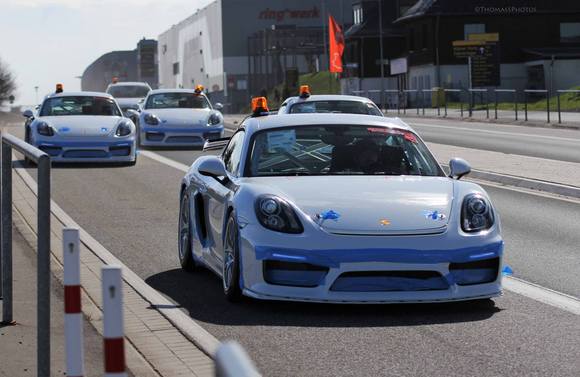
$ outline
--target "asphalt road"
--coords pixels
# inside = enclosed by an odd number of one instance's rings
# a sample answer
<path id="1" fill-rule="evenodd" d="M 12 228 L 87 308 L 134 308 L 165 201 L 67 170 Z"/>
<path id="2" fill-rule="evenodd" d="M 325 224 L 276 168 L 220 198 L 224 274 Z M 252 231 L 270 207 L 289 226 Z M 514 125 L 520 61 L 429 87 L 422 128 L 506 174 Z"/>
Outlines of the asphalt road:
<path id="1" fill-rule="evenodd" d="M 424 140 L 435 143 L 484 150 L 535 157 L 572 162 L 580 162 L 580 131 L 564 129 L 535 127 L 464 121 L 420 118 L 404 118 L 418 132 Z"/>
<path id="2" fill-rule="evenodd" d="M 53 169 L 53 199 L 71 216 L 100 242 L 153 287 L 167 295 L 203 327 L 220 339 L 236 339 L 243 345 L 265 376 L 378 376 L 382 375 L 423 376 L 443 375 L 452 376 L 576 376 L 580 366 L 577 351 L 580 347 L 580 320 L 572 314 L 509 292 L 495 301 L 495 306 L 466 303 L 429 305 L 348 306 L 248 301 L 236 305 L 230 304 L 222 296 L 220 279 L 205 270 L 189 275 L 178 268 L 177 249 L 178 182 L 184 173 L 140 155 L 136 167 L 57 167 Z M 490 194 L 502 216 L 506 245 L 506 261 L 520 278 L 580 297 L 580 285 L 578 248 L 580 237 L 577 226 L 580 221 L 580 204 L 489 187 Z M 185 164 L 192 161 L 200 151 L 155 151 Z"/>

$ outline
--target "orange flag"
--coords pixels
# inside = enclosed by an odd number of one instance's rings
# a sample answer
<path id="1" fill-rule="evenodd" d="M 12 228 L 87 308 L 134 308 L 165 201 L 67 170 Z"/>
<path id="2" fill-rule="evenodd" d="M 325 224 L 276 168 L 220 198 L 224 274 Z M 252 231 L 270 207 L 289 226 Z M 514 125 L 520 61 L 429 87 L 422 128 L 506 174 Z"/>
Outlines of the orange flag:
<path id="1" fill-rule="evenodd" d="M 344 36 L 342 30 L 331 15 L 329 15 L 329 55 L 330 63 L 329 61 L 330 72 L 336 73 L 343 72 L 342 57 L 345 45 L 344 40 Z"/>

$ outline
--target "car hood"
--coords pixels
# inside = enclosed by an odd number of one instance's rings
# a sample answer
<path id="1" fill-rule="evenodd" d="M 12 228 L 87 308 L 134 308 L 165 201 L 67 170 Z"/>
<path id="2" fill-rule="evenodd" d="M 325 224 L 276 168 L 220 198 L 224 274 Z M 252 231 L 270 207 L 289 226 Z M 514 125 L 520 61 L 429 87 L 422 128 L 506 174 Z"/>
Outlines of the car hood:
<path id="1" fill-rule="evenodd" d="M 147 113 L 154 114 L 160 119 L 162 123 L 181 124 L 191 124 L 206 125 L 212 109 L 200 109 L 178 108 L 174 108 L 172 109 L 148 109 L 144 111 L 144 115 Z"/>
<path id="2" fill-rule="evenodd" d="M 46 122 L 53 127 L 57 135 L 61 137 L 97 136 L 105 136 L 113 134 L 118 123 L 124 118 L 116 116 L 77 115 L 79 116 L 55 116 L 43 117 L 39 120 Z"/>
<path id="3" fill-rule="evenodd" d="M 425 234 L 442 232 L 446 229 L 452 205 L 454 185 L 452 180 L 446 177 L 386 176 L 311 176 L 309 177 L 273 177 L 249 178 L 253 182 L 259 184 L 261 193 L 269 193 L 277 195 L 291 202 L 305 214 L 310 217 L 328 232 L 340 234 Z"/>
<path id="4" fill-rule="evenodd" d="M 137 106 L 139 103 L 143 98 L 115 98 L 115 99 L 120 107 L 135 106 Z"/>

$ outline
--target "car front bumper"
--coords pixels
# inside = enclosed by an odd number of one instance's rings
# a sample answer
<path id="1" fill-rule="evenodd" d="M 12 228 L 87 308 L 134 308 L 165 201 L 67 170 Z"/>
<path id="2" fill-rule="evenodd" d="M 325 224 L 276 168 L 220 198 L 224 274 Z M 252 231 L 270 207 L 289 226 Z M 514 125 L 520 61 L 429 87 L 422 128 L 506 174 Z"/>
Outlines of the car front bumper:
<path id="1" fill-rule="evenodd" d="M 51 162 L 62 163 L 102 163 L 133 162 L 136 158 L 136 145 L 134 137 L 121 140 L 83 141 L 38 141 L 35 146 L 51 156 Z"/>
<path id="2" fill-rule="evenodd" d="M 503 242 L 499 235 L 476 241 L 472 238 L 464 242 L 453 240 L 447 235 L 388 237 L 324 235 L 323 248 L 320 241 L 310 242 L 299 236 L 290 241 L 292 235 L 281 235 L 275 245 L 258 235 L 265 230 L 250 229 L 258 227 L 250 225 L 240 231 L 240 245 L 242 276 L 241 281 L 244 295 L 258 299 L 342 303 L 408 303 L 457 301 L 489 298 L 502 295 L 501 276 Z M 297 245 L 299 248 L 289 248 L 281 245 Z"/>
<path id="3" fill-rule="evenodd" d="M 140 129 L 140 145 L 147 146 L 175 146 L 179 147 L 192 146 L 203 146 L 206 140 L 211 140 L 223 137 L 224 133 L 224 125 L 215 126 L 193 127 L 189 128 L 183 127 L 173 127 L 165 126 L 142 126 Z"/>

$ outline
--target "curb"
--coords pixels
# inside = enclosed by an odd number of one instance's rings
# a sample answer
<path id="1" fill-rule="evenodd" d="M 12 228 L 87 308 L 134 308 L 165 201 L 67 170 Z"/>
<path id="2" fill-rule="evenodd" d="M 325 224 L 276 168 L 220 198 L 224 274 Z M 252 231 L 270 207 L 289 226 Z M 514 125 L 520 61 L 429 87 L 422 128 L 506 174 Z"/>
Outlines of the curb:
<path id="1" fill-rule="evenodd" d="M 99 259 L 104 263 L 108 265 L 113 264 L 121 266 L 123 270 L 123 280 L 130 286 L 146 301 L 164 317 L 181 333 L 204 353 L 211 358 L 212 360 L 220 344 L 219 340 L 212 335 L 179 309 L 177 305 L 167 299 L 144 281 L 96 240 L 59 207 L 55 202 L 51 200 L 51 214 L 68 227 L 79 229 L 81 243 L 95 255 Z M 36 194 L 36 183 L 30 175 L 23 169 L 15 169 L 16 172 L 30 190 Z"/>

